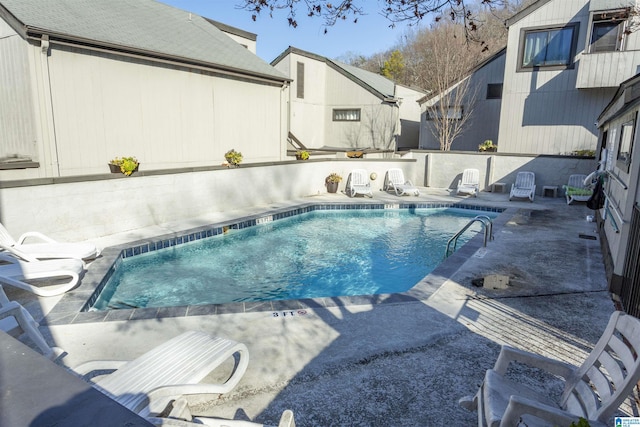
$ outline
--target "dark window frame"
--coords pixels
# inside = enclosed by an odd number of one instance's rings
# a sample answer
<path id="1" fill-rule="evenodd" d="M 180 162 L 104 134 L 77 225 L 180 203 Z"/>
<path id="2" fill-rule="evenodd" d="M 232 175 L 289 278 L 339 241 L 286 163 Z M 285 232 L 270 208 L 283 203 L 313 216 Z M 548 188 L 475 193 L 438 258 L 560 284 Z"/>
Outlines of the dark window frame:
<path id="1" fill-rule="evenodd" d="M 487 86 L 486 99 L 502 99 L 503 87 L 503 83 L 488 83 Z"/>
<path id="2" fill-rule="evenodd" d="M 625 171 L 627 173 L 629 172 L 632 159 L 634 141 L 635 139 L 635 132 L 637 120 L 637 112 L 633 118 L 623 123 L 620 128 L 620 134 L 618 140 L 616 167 L 621 170 Z"/>
<path id="3" fill-rule="evenodd" d="M 458 121 L 464 119 L 464 105 L 448 105 L 447 108 L 447 114 L 448 116 L 447 120 Z M 442 120 L 440 112 L 441 111 L 440 107 L 435 108 L 435 106 L 427 109 L 426 114 L 426 121 Z M 451 112 L 455 113 L 454 117 L 451 117 Z"/>
<path id="4" fill-rule="evenodd" d="M 334 122 L 361 122 L 361 108 L 341 108 L 339 109 L 333 109 L 332 113 L 332 117 Z M 354 119 L 340 117 L 340 113 L 346 113 L 349 112 L 355 112 L 357 117 Z"/>
<path id="5" fill-rule="evenodd" d="M 521 29 L 520 34 L 518 52 L 518 59 L 517 72 L 529 72 L 543 70 L 558 70 L 573 69 L 575 64 L 575 59 L 577 48 L 577 43 L 579 32 L 579 22 L 572 22 L 565 25 L 559 26 L 553 26 L 531 27 Z M 523 64 L 527 40 L 527 36 L 536 33 L 548 33 L 554 31 L 568 30 L 569 28 L 572 32 L 571 43 L 566 64 L 557 64 L 527 65 Z"/>
<path id="6" fill-rule="evenodd" d="M 588 49 L 589 53 L 611 52 L 622 51 L 624 50 L 624 39 L 626 27 L 626 23 L 629 17 L 629 11 L 626 9 L 617 9 L 615 10 L 594 12 L 591 16 L 588 42 L 589 44 Z M 598 42 L 604 38 L 600 37 L 597 41 L 593 39 L 597 33 L 594 31 L 597 25 L 601 24 L 605 25 L 614 23 L 613 27 L 617 29 L 615 44 L 612 49 L 602 46 Z"/>

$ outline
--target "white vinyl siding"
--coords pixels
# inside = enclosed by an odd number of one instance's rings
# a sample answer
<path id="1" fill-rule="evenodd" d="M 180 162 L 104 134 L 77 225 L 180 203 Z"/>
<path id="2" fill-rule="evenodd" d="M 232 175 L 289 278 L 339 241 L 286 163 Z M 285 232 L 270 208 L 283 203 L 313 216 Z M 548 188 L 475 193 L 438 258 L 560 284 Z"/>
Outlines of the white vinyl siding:
<path id="1" fill-rule="evenodd" d="M 37 137 L 34 119 L 35 112 L 31 85 L 28 52 L 25 42 L 6 25 L 4 21 L 0 20 L 0 71 L 0 132 L 0 166 L 4 162 L 22 159 L 34 161 L 38 161 Z"/>
<path id="2" fill-rule="evenodd" d="M 154 169 L 219 165 L 224 161 L 224 153 L 232 148 L 243 153 L 246 162 L 279 160 L 281 131 L 281 87 L 274 85 L 251 83 L 237 79 L 220 77 L 207 72 L 172 66 L 162 66 L 142 60 L 122 58 L 107 54 L 88 53 L 82 49 L 57 47 L 51 50 L 49 61 L 52 100 L 55 113 L 55 124 L 59 166 L 61 176 L 106 172 L 108 159 L 118 156 L 135 156 L 141 161 L 141 169 Z M 251 127 L 241 124 L 250 117 Z"/>

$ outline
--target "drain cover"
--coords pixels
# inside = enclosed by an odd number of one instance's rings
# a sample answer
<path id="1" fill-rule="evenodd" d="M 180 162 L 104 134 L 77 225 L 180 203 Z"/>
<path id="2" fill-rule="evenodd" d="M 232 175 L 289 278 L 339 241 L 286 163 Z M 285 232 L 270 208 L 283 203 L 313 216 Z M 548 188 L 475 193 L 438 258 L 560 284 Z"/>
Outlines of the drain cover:
<path id="1" fill-rule="evenodd" d="M 597 237 L 592 235 L 580 234 L 579 233 L 579 238 L 583 239 L 592 240 L 597 240 Z"/>

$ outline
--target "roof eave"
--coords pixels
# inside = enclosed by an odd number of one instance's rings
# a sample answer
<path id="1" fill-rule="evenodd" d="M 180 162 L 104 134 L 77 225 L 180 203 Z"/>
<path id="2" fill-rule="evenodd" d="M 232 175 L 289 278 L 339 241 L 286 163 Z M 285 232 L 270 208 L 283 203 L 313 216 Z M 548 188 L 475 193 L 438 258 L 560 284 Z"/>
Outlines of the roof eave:
<path id="1" fill-rule="evenodd" d="M 57 32 L 33 26 L 25 26 L 25 38 L 33 40 L 40 40 L 45 35 L 49 37 L 50 43 L 73 45 L 84 48 L 115 52 L 125 55 L 132 55 L 158 61 L 166 61 L 179 64 L 186 66 L 196 66 L 222 72 L 268 80 L 280 83 L 287 83 L 292 80 L 284 76 L 279 77 L 261 73 L 252 72 L 244 69 L 240 69 L 190 58 L 183 57 L 160 52 L 147 50 L 98 40 L 84 38 Z"/>

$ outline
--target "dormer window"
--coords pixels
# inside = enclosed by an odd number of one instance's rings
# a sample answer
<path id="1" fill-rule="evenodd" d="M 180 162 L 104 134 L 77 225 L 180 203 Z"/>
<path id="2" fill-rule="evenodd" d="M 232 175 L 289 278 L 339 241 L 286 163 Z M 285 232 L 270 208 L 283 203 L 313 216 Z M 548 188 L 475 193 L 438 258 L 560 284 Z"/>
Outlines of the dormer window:
<path id="1" fill-rule="evenodd" d="M 619 51 L 623 50 L 623 38 L 628 14 L 628 10 L 612 10 L 614 11 L 599 12 L 593 14 L 591 30 L 590 45 L 590 53 Z"/>

